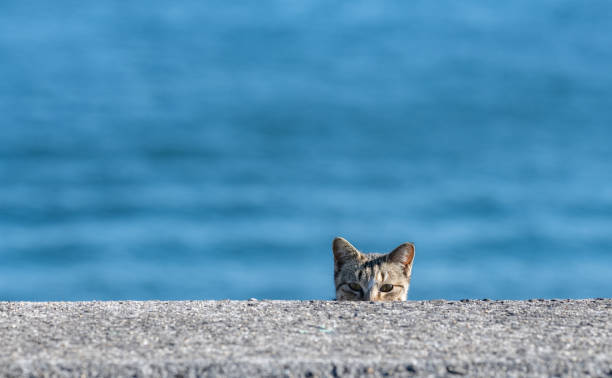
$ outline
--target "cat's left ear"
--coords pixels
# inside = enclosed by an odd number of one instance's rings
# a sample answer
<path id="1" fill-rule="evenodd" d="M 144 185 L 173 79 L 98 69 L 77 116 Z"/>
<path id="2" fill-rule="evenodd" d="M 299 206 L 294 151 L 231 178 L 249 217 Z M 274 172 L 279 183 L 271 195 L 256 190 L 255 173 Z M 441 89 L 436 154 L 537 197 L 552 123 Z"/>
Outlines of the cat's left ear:
<path id="1" fill-rule="evenodd" d="M 408 276 L 410 276 L 414 258 L 415 252 L 415 248 L 413 244 L 409 242 L 400 245 L 387 255 L 387 260 L 395 263 L 402 264 L 404 268 L 404 273 Z"/>
<path id="2" fill-rule="evenodd" d="M 346 262 L 351 261 L 359 261 L 362 257 L 361 253 L 350 243 L 345 239 L 341 237 L 336 237 L 333 241 L 332 248 L 334 256 L 335 268 L 337 272 Z"/>

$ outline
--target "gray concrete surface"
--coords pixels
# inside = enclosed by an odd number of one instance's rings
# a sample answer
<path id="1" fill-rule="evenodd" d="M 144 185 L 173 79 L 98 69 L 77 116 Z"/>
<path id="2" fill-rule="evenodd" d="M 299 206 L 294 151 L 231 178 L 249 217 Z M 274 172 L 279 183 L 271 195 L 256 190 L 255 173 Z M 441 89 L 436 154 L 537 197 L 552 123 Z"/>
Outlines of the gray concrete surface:
<path id="1" fill-rule="evenodd" d="M 485 301 L 411 301 L 403 303 L 358 303 L 323 301 L 268 301 L 92 302 L 54 303 L 0 302 L 0 376 L 73 376 L 128 377 L 153 376 L 176 377 L 212 376 L 451 376 L 458 375 L 481 376 L 612 376 L 612 299 L 586 300 Z"/>

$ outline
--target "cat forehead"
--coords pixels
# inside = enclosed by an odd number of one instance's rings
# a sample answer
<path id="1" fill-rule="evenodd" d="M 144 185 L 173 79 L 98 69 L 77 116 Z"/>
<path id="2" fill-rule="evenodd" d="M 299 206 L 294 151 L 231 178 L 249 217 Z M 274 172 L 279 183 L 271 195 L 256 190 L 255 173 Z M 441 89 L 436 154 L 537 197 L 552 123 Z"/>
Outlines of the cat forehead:
<path id="1" fill-rule="evenodd" d="M 356 274 L 359 272 L 373 273 L 376 271 L 382 271 L 384 272 L 389 271 L 394 272 L 396 271 L 401 272 L 401 267 L 396 264 L 387 261 L 385 254 L 375 253 L 370 253 L 368 254 L 364 254 L 365 260 L 351 264 L 349 263 L 342 267 L 341 271 L 345 274 Z"/>
<path id="2" fill-rule="evenodd" d="M 386 261 L 386 258 L 387 254 L 379 253 L 360 253 L 363 258 L 360 265 L 371 265 L 380 264 Z"/>

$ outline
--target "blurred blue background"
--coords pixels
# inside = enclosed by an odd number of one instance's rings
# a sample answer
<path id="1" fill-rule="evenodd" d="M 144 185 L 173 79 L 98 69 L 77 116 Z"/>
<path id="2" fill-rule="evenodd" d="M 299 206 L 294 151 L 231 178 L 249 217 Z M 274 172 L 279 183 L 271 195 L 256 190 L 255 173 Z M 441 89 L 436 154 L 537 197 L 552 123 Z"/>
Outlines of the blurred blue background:
<path id="1" fill-rule="evenodd" d="M 263 298 L 290 299 L 333 299 L 331 240 L 340 234 L 365 251 L 387 251 L 407 240 L 417 244 L 410 299 L 456 298 L 609 297 L 612 293 L 612 27 L 612 3 L 604 1 L 470 1 L 466 2 L 344 1 L 73 1 L 38 2 L 3 0 L 0 11 L 0 300 L 182 299 Z"/>

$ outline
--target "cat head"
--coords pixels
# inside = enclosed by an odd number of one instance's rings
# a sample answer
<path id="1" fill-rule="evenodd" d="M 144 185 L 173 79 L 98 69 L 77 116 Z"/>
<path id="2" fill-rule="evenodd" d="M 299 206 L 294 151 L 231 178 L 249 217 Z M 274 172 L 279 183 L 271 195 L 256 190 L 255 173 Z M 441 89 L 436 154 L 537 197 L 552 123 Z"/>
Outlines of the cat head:
<path id="1" fill-rule="evenodd" d="M 358 250 L 344 238 L 336 237 L 332 246 L 334 258 L 334 276 L 337 300 L 390 301 L 406 301 L 410 281 L 415 249 L 413 243 L 406 243 L 402 244 L 387 254 L 369 253 L 363 253 Z"/>

